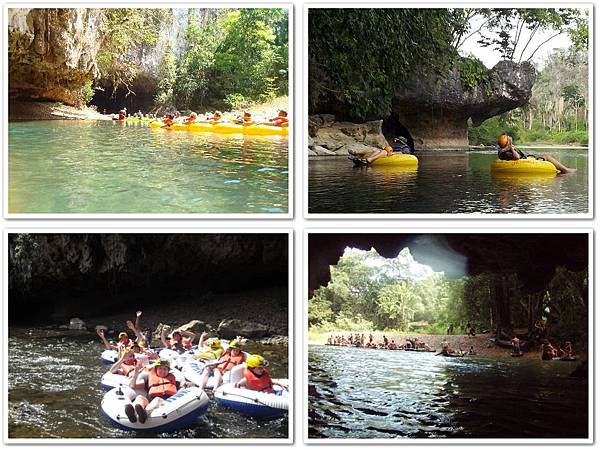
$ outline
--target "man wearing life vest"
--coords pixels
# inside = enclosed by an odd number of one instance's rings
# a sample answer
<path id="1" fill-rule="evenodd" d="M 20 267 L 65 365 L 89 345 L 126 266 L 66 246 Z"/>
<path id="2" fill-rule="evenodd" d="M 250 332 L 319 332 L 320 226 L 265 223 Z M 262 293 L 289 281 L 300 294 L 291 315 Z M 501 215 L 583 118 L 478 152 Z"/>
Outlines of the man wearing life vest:
<path id="1" fill-rule="evenodd" d="M 270 119 L 269 120 L 270 124 L 282 127 L 286 127 L 289 126 L 289 121 L 287 117 L 287 112 L 284 110 L 280 110 L 277 117 Z"/>
<path id="2" fill-rule="evenodd" d="M 169 114 L 162 120 L 163 124 L 161 128 L 166 127 L 170 127 L 174 122 L 174 117 L 176 117 L 172 114 Z"/>
<path id="3" fill-rule="evenodd" d="M 193 341 L 196 337 L 194 333 L 187 331 L 175 330 L 172 334 L 171 339 L 167 339 L 167 334 L 170 327 L 167 325 L 165 325 L 162 330 L 161 336 L 161 340 L 166 348 L 182 353 L 188 350 L 192 347 Z"/>
<path id="4" fill-rule="evenodd" d="M 523 159 L 527 158 L 522 152 L 514 147 L 512 141 L 512 137 L 506 134 L 504 134 L 499 136 L 497 142 L 499 147 L 498 154 L 498 159 L 509 161 Z M 536 156 L 536 158 L 547 161 L 553 164 L 559 172 L 564 174 L 576 172 L 576 169 L 568 168 L 553 157 L 548 155 L 543 155 L 541 156 Z"/>
<path id="5" fill-rule="evenodd" d="M 215 389 L 222 384 L 223 375 L 228 372 L 234 367 L 244 362 L 245 357 L 241 350 L 239 341 L 234 340 L 231 341 L 227 350 L 219 357 L 218 361 L 210 365 L 206 365 L 202 375 L 202 378 L 200 388 L 205 389 L 210 376 L 214 374 L 215 380 L 213 389 Z"/>
<path id="6" fill-rule="evenodd" d="M 244 387 L 251 390 L 269 393 L 274 393 L 273 385 L 277 385 L 285 388 L 284 386 L 272 380 L 269 371 L 264 367 L 268 366 L 268 361 L 259 355 L 254 354 L 247 357 L 246 362 L 246 368 L 244 371 L 244 377 L 239 382 L 235 383 L 235 387 Z"/>
<path id="7" fill-rule="evenodd" d="M 120 356 L 127 352 L 133 343 L 129 338 L 127 333 L 123 332 L 119 333 L 118 338 L 117 344 L 112 344 L 107 340 L 105 336 L 104 329 L 98 328 L 96 332 L 103 342 L 104 345 L 107 350 L 117 350 Z"/>
<path id="8" fill-rule="evenodd" d="M 134 373 L 130 383 L 131 389 L 144 389 L 148 392 L 148 396 L 138 395 L 132 404 L 127 404 L 124 411 L 131 423 L 135 423 L 138 419 L 142 424 L 146 421 L 148 414 L 156 408 L 166 399 L 176 394 L 180 387 L 174 375 L 170 371 L 170 363 L 167 361 L 157 360 L 149 371 L 140 374 L 144 364 L 138 363 L 135 367 Z"/>

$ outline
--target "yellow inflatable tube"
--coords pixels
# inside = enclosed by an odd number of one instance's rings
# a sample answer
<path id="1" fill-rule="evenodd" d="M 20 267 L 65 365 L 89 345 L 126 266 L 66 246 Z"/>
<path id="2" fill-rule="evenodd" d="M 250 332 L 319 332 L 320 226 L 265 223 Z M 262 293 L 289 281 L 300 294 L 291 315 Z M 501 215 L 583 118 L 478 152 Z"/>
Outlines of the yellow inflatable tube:
<path id="1" fill-rule="evenodd" d="M 528 159 L 513 160 L 509 161 L 499 160 L 494 161 L 491 166 L 491 171 L 496 174 L 555 174 L 558 172 L 555 166 L 550 162 L 533 158 L 526 158 Z"/>
<path id="2" fill-rule="evenodd" d="M 175 123 L 169 127 L 165 127 L 164 129 L 183 131 L 204 132 L 208 132 L 225 134 L 230 133 L 238 133 L 250 135 L 288 135 L 288 127 L 282 127 L 267 125 L 256 125 L 246 126 L 228 123 L 220 123 L 216 124 L 204 123 L 193 123 L 189 125 L 181 123 Z M 160 128 L 164 125 L 160 122 L 152 122 L 150 125 L 151 128 Z"/>
<path id="3" fill-rule="evenodd" d="M 375 160 L 371 163 L 371 166 L 380 167 L 418 167 L 418 159 L 414 155 L 398 153 L 395 153 L 390 156 L 382 157 Z"/>

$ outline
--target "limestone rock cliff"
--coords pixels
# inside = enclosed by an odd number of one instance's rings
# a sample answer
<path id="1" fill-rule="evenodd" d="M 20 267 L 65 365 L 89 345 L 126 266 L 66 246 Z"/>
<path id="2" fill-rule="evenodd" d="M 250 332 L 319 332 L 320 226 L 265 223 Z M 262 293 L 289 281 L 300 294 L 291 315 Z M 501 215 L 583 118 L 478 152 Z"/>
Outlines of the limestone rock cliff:
<path id="1" fill-rule="evenodd" d="M 19 9 L 8 9 L 9 96 L 40 100 L 59 101 L 72 106 L 81 102 L 77 95 L 84 84 L 99 75 L 96 56 L 100 47 L 99 24 L 101 13 L 99 9 L 83 8 L 57 9 Z"/>
<path id="2" fill-rule="evenodd" d="M 415 149 L 459 149 L 468 147 L 467 130 L 467 122 L 470 118 L 476 126 L 489 118 L 524 105 L 529 101 L 536 76 L 535 68 L 528 62 L 519 64 L 508 61 L 500 61 L 473 89 L 465 88 L 462 83 L 459 68 L 455 67 L 448 75 L 442 78 L 433 73 L 422 73 L 415 69 L 413 76 L 400 88 L 396 89 L 392 106 L 394 117 L 410 134 L 414 142 Z"/>

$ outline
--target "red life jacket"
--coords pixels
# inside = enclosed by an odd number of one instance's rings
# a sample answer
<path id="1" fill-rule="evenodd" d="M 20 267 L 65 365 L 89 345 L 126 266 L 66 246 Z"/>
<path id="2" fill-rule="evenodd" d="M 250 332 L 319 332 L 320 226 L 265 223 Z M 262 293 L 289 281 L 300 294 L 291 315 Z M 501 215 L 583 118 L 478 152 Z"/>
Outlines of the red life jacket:
<path id="1" fill-rule="evenodd" d="M 269 393 L 274 393 L 272 385 L 272 380 L 269 371 L 266 369 L 263 370 L 263 374 L 259 377 L 254 374 L 250 369 L 246 368 L 244 371 L 244 376 L 247 382 L 247 388 L 252 390 L 264 392 Z"/>
<path id="2" fill-rule="evenodd" d="M 271 120 L 275 125 L 282 126 L 285 124 L 286 124 L 290 121 L 285 117 L 281 117 L 279 116 Z"/>
<path id="3" fill-rule="evenodd" d="M 148 375 L 148 384 L 147 389 L 149 397 L 153 398 L 158 397 L 167 398 L 177 393 L 176 377 L 171 373 L 169 373 L 166 378 L 162 378 L 157 375 L 155 370 L 151 370 Z"/>
<path id="4" fill-rule="evenodd" d="M 124 115 L 126 114 L 120 113 L 119 114 L 118 120 L 121 121 L 125 120 L 126 116 Z"/>
<path id="5" fill-rule="evenodd" d="M 228 372 L 235 366 L 242 363 L 244 360 L 244 356 L 242 352 L 237 356 L 233 356 L 229 351 L 219 358 L 219 363 L 216 368 L 222 373 Z"/>

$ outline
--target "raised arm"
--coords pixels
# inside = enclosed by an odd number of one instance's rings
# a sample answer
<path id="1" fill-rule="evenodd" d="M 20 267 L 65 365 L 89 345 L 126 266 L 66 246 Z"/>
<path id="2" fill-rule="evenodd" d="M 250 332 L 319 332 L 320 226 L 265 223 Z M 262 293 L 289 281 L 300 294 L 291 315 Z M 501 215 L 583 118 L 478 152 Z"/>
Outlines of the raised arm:
<path id="1" fill-rule="evenodd" d="M 170 328 L 170 326 L 166 325 L 164 325 L 161 331 L 161 340 L 165 348 L 170 348 L 170 344 L 167 339 L 167 335 L 168 331 Z"/>
<path id="2" fill-rule="evenodd" d="M 104 334 L 104 330 L 102 329 L 97 329 L 96 332 L 97 334 L 101 339 L 107 351 L 108 350 L 112 350 L 117 349 L 109 343 Z"/>

